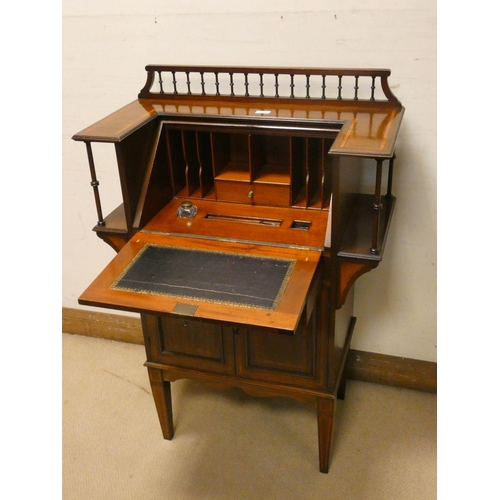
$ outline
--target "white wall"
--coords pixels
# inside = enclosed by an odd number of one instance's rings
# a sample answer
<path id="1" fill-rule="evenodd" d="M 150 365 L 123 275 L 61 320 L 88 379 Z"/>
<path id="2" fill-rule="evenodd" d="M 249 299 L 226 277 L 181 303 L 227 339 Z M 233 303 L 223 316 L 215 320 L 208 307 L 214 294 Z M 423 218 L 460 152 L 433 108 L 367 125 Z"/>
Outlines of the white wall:
<path id="1" fill-rule="evenodd" d="M 398 200 L 384 259 L 378 268 L 360 278 L 355 287 L 355 310 L 358 320 L 352 348 L 431 361 L 436 359 L 436 0 L 252 1 L 193 0 L 180 2 L 152 0 L 133 2 L 129 0 L 63 0 L 63 271 L 63 307 L 78 307 L 77 298 L 115 253 L 92 232 L 96 215 L 84 144 L 70 140 L 73 134 L 136 98 L 145 81 L 144 66 L 149 63 L 186 64 L 354 67 L 384 67 L 392 69 L 391 88 L 407 109 L 398 141 L 394 188 Z M 95 149 L 97 173 L 105 215 L 119 203 L 120 197 L 113 146 Z"/>

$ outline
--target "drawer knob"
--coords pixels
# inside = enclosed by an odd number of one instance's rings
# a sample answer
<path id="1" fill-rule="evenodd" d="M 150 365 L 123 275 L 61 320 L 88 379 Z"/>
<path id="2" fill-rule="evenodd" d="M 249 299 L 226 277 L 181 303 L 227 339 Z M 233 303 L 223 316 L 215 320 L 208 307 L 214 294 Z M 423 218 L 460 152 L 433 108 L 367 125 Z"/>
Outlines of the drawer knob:
<path id="1" fill-rule="evenodd" d="M 248 198 L 252 199 L 254 195 L 254 193 L 252 190 L 248 192 Z"/>

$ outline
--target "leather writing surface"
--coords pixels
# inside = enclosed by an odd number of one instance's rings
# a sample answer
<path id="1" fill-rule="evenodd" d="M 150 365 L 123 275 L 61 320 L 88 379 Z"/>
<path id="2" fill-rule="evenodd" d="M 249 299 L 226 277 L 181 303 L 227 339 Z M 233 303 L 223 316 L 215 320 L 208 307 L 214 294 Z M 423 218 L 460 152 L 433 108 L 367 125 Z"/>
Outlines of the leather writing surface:
<path id="1" fill-rule="evenodd" d="M 295 265 L 295 260 L 289 259 L 202 250 L 153 244 L 147 244 L 114 282 L 110 288 L 148 294 L 168 296 L 271 310 L 276 309 Z"/>

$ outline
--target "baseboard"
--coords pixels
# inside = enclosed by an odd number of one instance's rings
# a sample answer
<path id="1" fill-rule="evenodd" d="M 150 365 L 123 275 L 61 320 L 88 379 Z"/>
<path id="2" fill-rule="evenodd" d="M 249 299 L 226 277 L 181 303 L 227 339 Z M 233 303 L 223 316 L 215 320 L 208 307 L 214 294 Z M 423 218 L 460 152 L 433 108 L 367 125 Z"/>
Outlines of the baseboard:
<path id="1" fill-rule="evenodd" d="M 62 307 L 62 333 L 76 334 L 93 337 L 119 341 L 138 344 L 143 344 L 143 338 L 140 316 L 130 316 L 97 312 L 87 310 Z"/>
<path id="2" fill-rule="evenodd" d="M 352 379 L 433 393 L 437 393 L 437 363 L 355 350 L 350 350 L 347 361 L 347 377 Z M 80 309 L 62 307 L 62 332 L 138 344 L 143 344 L 141 322 L 139 317 L 96 312 Z"/>
<path id="3" fill-rule="evenodd" d="M 351 349 L 348 356 L 347 365 L 347 377 L 351 379 L 417 390 L 425 392 L 437 393 L 437 363 L 375 353 L 360 351 Z"/>

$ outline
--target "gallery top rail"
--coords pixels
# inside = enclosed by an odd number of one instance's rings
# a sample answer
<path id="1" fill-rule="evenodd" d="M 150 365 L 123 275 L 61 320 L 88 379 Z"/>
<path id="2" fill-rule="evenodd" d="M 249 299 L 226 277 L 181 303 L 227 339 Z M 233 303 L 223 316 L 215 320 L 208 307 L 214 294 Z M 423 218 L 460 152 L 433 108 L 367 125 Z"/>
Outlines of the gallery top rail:
<path id="1" fill-rule="evenodd" d="M 146 65 L 147 80 L 138 97 L 142 99 L 181 98 L 247 98 L 300 99 L 387 103 L 400 106 L 398 99 L 393 95 L 388 84 L 388 78 L 392 72 L 388 69 L 293 68 L 257 67 L 203 66 Z"/>

